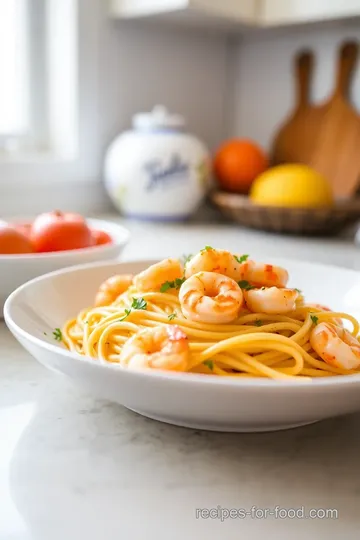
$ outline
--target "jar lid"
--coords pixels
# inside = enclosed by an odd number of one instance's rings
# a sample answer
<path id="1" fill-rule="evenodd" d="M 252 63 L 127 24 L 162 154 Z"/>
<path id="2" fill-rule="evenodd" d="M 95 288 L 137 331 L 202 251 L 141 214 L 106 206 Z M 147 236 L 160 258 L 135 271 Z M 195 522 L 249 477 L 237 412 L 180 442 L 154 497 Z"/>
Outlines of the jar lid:
<path id="1" fill-rule="evenodd" d="M 151 112 L 145 113 L 139 113 L 133 116 L 133 126 L 135 129 L 146 130 L 168 129 L 172 130 L 176 130 L 180 129 L 185 126 L 185 120 L 182 116 L 175 114 L 170 114 L 168 110 L 163 106 L 157 105 Z"/>

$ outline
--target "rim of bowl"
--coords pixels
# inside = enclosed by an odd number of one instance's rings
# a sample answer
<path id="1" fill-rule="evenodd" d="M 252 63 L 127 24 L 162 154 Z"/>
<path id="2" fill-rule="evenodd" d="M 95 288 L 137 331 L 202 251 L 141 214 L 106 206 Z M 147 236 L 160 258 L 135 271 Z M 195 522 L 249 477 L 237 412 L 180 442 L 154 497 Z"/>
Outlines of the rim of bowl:
<path id="1" fill-rule="evenodd" d="M 218 377 L 201 374 L 182 372 L 174 372 L 149 370 L 145 371 L 127 370 L 114 363 L 101 363 L 97 360 L 87 356 L 83 356 L 48 342 L 31 334 L 22 328 L 12 319 L 11 312 L 12 304 L 25 288 L 31 287 L 35 283 L 63 274 L 100 267 L 114 266 L 115 261 L 102 261 L 100 262 L 86 263 L 47 273 L 31 280 L 19 287 L 9 295 L 5 302 L 3 311 L 6 324 L 25 339 L 38 346 L 50 352 L 70 358 L 76 362 L 86 362 L 96 369 L 105 369 L 117 372 L 121 371 L 126 376 L 132 376 L 142 378 L 151 378 L 160 379 L 171 383 L 190 384 L 196 384 L 201 383 L 213 386 L 225 386 L 243 388 L 265 388 L 270 391 L 285 390 L 291 388 L 292 391 L 300 391 L 304 388 L 308 389 L 322 387 L 329 387 L 355 385 L 360 384 L 360 374 L 350 375 L 339 375 L 326 378 L 299 381 L 266 379 L 258 378 L 244 380 L 228 377 Z M 319 263 L 311 263 L 295 259 L 283 258 L 281 259 L 309 266 L 315 266 L 325 270 L 330 268 L 354 274 L 358 273 L 354 270 L 333 265 L 327 265 Z M 119 262 L 116 264 L 150 264 L 157 261 L 140 259 Z"/>
<path id="2" fill-rule="evenodd" d="M 79 254 L 85 254 L 90 253 L 94 250 L 103 250 L 103 253 L 110 252 L 116 247 L 125 245 L 129 241 L 130 235 L 130 231 L 122 225 L 110 221 L 92 218 L 85 218 L 87 223 L 99 226 L 100 230 L 102 225 L 109 229 L 113 228 L 113 231 L 103 229 L 111 236 L 113 243 L 99 245 L 83 248 L 50 252 L 17 254 L 0 254 L 0 263 L 2 260 L 11 261 L 16 261 L 21 260 L 61 258 L 63 256 L 69 256 Z"/>

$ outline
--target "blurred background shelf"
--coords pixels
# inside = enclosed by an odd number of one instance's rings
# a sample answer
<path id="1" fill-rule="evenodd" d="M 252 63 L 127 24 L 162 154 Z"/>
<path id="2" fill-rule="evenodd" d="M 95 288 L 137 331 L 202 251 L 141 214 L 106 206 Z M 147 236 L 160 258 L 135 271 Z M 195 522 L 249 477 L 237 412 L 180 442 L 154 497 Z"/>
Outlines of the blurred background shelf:
<path id="1" fill-rule="evenodd" d="M 315 22 L 325 22 L 333 20 L 353 18 L 360 15 L 360 0 L 263 0 L 261 3 L 261 24 L 265 26 L 282 25 L 290 25 L 302 23 L 305 24 Z"/>
<path id="2" fill-rule="evenodd" d="M 123 19 L 130 19 L 155 20 L 166 23 L 208 28 L 212 28 L 220 30 L 237 30 L 243 28 L 251 28 L 258 23 L 258 2 L 255 0 L 244 0 L 240 2 L 236 0 L 224 0 L 220 2 L 216 0 L 110 0 L 110 13 L 112 17 Z"/>
<path id="3" fill-rule="evenodd" d="M 110 15 L 115 18 L 125 19 L 157 21 L 165 23 L 175 23 L 184 26 L 192 26 L 238 32 L 292 26 L 302 26 L 310 23 L 323 24 L 338 20 L 353 20 L 360 15 L 360 0 L 241 0 L 180 0 L 110 0 Z"/>

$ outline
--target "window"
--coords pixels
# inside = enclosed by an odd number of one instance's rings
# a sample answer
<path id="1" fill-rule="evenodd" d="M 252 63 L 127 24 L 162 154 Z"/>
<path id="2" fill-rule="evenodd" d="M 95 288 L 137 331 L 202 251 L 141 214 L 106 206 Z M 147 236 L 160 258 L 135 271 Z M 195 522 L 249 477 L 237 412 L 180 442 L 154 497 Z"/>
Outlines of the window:
<path id="1" fill-rule="evenodd" d="M 99 64 L 103 17 L 106 12 L 106 0 L 0 0 L 0 217 L 32 215 L 52 208 L 56 199 L 59 208 L 71 208 L 86 213 L 97 208 L 104 208 L 106 203 L 99 180 L 100 160 L 98 133 L 98 96 Z"/>
<path id="2" fill-rule="evenodd" d="M 51 155 L 59 159 L 73 157 L 76 151 L 77 125 L 76 95 L 77 87 L 77 0 L 0 0 L 0 159 L 23 160 L 25 156 L 47 158 Z"/>
<path id="3" fill-rule="evenodd" d="M 3 141 L 8 137 L 13 136 L 24 135 L 29 129 L 29 84 L 27 69 L 28 65 L 27 56 L 27 44 L 28 0 L 1 0 L 0 5 L 0 72 L 1 76 L 0 83 L 0 136 Z"/>

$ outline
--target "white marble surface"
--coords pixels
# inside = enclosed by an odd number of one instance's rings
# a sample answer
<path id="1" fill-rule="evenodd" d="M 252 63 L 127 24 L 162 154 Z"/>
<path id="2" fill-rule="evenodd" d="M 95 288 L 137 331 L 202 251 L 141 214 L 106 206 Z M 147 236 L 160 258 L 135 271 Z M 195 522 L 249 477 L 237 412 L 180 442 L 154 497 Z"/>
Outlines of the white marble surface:
<path id="1" fill-rule="evenodd" d="M 116 405 L 103 402 L 85 394 L 66 380 L 47 371 L 23 351 L 0 322 L 0 540 L 111 540 L 260 539 L 289 540 L 346 538 L 350 540 L 359 538 L 360 470 L 360 414 L 336 419 L 296 430 L 278 433 L 245 435 L 198 432 L 170 426 L 144 419 Z M 285 256 L 339 264 L 352 268 L 360 268 L 360 250 L 347 240 L 304 240 L 255 233 L 224 225 L 159 226 L 131 223 L 133 238 L 123 255 L 126 259 L 189 253 L 207 244 L 234 249 L 258 256 Z M 223 508 L 275 508 L 316 508 L 337 510 L 339 519 L 252 519 L 196 519 L 196 508 L 215 508 L 219 505 Z"/>
<path id="2" fill-rule="evenodd" d="M 319 238 L 287 236 L 246 229 L 232 225 L 215 223 L 211 224 L 193 223 L 189 225 L 171 224 L 165 226 L 161 224 L 146 224 L 118 219 L 116 220 L 130 229 L 132 236 L 131 241 L 125 249 L 123 255 L 123 260 L 140 259 L 150 257 L 177 256 L 181 254 L 189 254 L 204 247 L 205 245 L 247 253 L 254 257 L 267 258 L 277 256 L 336 265 L 360 270 L 360 244 L 356 245 L 352 237 Z M 105 216 L 104 219 L 114 219 L 113 216 Z"/>

